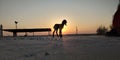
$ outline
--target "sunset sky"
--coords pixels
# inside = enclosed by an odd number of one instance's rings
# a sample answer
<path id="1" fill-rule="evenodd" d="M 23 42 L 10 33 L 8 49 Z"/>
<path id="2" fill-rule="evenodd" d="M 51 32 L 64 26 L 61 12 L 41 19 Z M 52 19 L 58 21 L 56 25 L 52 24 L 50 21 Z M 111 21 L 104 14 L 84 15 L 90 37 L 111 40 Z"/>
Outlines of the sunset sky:
<path id="1" fill-rule="evenodd" d="M 96 33 L 96 29 L 101 25 L 103 25 L 107 27 L 112 24 L 112 19 L 115 12 L 116 11 L 119 0 L 0 0 L 0 24 L 2 24 L 4 28 L 4 29 L 15 28 L 15 24 L 14 21 L 18 21 L 18 28 L 49 28 L 53 29 L 54 24 L 57 23 L 61 23 L 62 20 L 65 19 L 68 21 L 67 26 L 64 27 L 63 33 L 66 34 L 70 34 L 75 33 L 76 29 L 76 25 L 78 28 L 79 33 Z M 9 33 L 5 33 L 8 34 L 9 36 Z"/>

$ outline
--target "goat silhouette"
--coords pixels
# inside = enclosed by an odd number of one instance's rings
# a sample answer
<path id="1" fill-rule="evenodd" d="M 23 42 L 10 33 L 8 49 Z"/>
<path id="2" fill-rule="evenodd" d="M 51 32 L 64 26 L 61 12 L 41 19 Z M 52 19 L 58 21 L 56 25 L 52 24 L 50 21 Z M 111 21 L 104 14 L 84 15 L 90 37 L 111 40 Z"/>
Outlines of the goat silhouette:
<path id="1" fill-rule="evenodd" d="M 54 28 L 53 35 L 54 38 L 54 34 L 56 31 L 56 35 L 61 38 L 62 36 L 62 30 L 64 26 L 65 24 L 66 26 L 67 21 L 64 19 L 61 24 L 55 24 L 53 28 Z M 59 36 L 58 33 L 58 29 L 59 31 Z"/>

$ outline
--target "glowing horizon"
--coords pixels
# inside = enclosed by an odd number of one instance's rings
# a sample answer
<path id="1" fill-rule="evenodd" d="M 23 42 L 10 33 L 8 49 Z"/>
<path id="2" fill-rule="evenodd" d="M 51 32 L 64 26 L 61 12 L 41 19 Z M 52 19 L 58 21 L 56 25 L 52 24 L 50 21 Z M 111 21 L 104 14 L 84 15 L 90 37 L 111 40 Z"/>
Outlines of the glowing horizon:
<path id="1" fill-rule="evenodd" d="M 61 23 L 62 20 L 65 19 L 68 21 L 67 26 L 64 26 L 63 30 L 63 34 L 72 34 L 76 33 L 76 25 L 78 28 L 78 33 L 96 33 L 96 29 L 101 25 L 108 27 L 112 24 L 112 17 L 114 14 L 117 8 L 118 2 L 120 0 L 0 0 L 0 24 L 2 24 L 4 29 L 15 28 L 15 26 L 14 21 L 18 21 L 18 28 L 51 28 L 53 31 L 53 28 L 54 24 L 59 23 Z M 9 33 L 6 33 L 6 35 L 9 35 Z"/>

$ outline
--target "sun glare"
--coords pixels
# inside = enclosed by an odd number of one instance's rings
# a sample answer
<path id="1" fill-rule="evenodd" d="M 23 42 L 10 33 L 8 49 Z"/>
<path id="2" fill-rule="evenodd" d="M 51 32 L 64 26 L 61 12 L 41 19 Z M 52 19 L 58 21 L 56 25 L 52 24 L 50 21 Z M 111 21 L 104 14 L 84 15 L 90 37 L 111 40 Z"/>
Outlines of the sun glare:
<path id="1" fill-rule="evenodd" d="M 62 31 L 63 34 L 67 34 L 68 32 L 68 28 L 69 27 L 65 26 Z"/>

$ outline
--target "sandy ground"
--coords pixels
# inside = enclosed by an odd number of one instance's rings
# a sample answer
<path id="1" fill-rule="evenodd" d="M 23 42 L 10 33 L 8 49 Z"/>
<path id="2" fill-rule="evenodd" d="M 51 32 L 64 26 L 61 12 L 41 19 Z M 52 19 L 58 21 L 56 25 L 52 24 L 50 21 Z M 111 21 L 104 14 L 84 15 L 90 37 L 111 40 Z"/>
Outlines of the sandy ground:
<path id="1" fill-rule="evenodd" d="M 57 38 L 45 37 L 19 37 L 15 38 L 11 37 L 0 38 L 0 60 L 120 60 L 120 37 L 113 37 L 97 36 L 65 36 L 61 39 Z"/>

